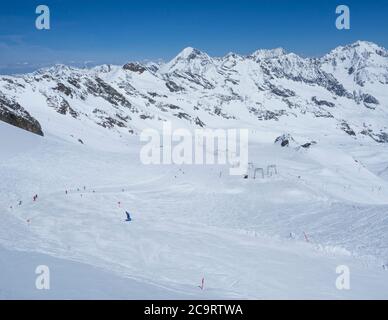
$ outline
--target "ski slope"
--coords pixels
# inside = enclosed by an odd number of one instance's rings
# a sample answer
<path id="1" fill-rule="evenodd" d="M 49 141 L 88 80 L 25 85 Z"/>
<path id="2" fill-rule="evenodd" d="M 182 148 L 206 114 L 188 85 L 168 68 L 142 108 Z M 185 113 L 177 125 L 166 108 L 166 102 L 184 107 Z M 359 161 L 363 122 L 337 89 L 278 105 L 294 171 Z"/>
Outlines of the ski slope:
<path id="1" fill-rule="evenodd" d="M 263 166 L 276 162 L 279 174 L 268 179 L 248 180 L 228 175 L 228 166 L 143 166 L 139 160 L 140 144 L 135 136 L 128 147 L 119 153 L 71 143 L 49 135 L 43 138 L 0 122 L 0 220 L 0 298 L 75 298 L 118 298 L 122 299 L 145 298 L 196 298 L 200 299 L 221 298 L 275 299 L 302 298 L 335 299 L 388 298 L 388 272 L 382 267 L 388 263 L 388 184 L 375 170 L 382 166 L 386 152 L 375 147 L 372 155 L 362 148 L 340 149 L 331 145 L 320 145 L 310 150 L 283 149 L 270 143 L 258 142 L 253 135 L 249 160 Z M 52 287 L 47 293 L 34 289 L 36 265 L 47 264 L 50 268 Z M 338 265 L 349 266 L 351 274 L 351 290 L 338 290 L 335 285 Z M 125 210 L 131 211 L 133 222 L 125 223 Z M 205 281 L 204 291 L 198 287 L 203 277 Z M 34 194 L 39 196 L 36 202 L 31 201 Z"/>

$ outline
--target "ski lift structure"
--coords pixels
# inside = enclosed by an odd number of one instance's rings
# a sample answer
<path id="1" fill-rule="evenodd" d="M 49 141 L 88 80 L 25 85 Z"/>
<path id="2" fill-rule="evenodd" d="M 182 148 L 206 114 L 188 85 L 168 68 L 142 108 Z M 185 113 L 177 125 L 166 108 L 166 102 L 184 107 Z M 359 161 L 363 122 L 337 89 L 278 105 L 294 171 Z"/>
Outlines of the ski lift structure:
<path id="1" fill-rule="evenodd" d="M 267 177 L 271 177 L 275 175 L 278 175 L 278 172 L 277 165 L 273 164 L 268 165 L 265 167 L 256 167 L 254 163 L 250 162 L 249 164 L 248 162 L 248 177 L 254 179 L 254 180 L 259 179 L 263 179 Z"/>

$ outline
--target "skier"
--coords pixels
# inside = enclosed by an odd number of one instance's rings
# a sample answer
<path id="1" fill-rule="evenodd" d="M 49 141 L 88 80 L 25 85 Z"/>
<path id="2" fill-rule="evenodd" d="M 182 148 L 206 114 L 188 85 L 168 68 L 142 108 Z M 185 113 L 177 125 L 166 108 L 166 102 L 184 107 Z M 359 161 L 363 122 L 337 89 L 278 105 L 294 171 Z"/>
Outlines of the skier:
<path id="1" fill-rule="evenodd" d="M 129 222 L 132 221 L 130 214 L 128 211 L 124 212 L 126 213 L 127 219 L 125 221 Z"/>
<path id="2" fill-rule="evenodd" d="M 18 205 L 21 206 L 22 205 L 22 201 L 20 200 Z"/>
<path id="3" fill-rule="evenodd" d="M 204 290 L 204 281 L 205 281 L 204 277 L 202 277 L 201 284 L 202 285 L 198 286 L 201 290 Z"/>

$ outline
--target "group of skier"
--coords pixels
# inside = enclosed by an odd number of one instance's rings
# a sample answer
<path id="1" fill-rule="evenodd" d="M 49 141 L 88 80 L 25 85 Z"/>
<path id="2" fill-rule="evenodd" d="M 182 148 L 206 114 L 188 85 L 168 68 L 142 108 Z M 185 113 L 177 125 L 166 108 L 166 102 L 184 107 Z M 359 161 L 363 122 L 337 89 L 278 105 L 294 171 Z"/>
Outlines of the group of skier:
<path id="1" fill-rule="evenodd" d="M 132 221 L 131 214 L 127 211 L 125 211 L 126 218 L 125 220 L 126 222 L 130 222 Z M 66 195 L 69 194 L 68 190 L 65 190 L 65 193 Z M 121 203 L 119 200 L 118 205 L 121 209 Z M 81 191 L 80 188 L 77 188 L 77 192 L 80 192 Z M 86 186 L 85 187 L 84 185 L 83 190 L 86 191 Z M 123 192 L 126 190 L 122 189 L 122 193 Z M 95 193 L 95 190 L 91 191 L 94 193 Z M 82 193 L 81 196 L 82 198 Z"/>
<path id="2" fill-rule="evenodd" d="M 132 221 L 131 214 L 127 211 L 125 211 L 126 218 L 125 220 L 126 222 L 130 222 Z M 35 194 L 32 198 L 33 202 L 36 202 L 38 199 L 38 194 Z M 22 206 L 23 202 L 24 201 L 20 200 L 18 202 L 18 206 Z M 67 190 L 65 190 L 65 194 L 68 195 L 69 193 L 69 191 Z M 121 202 L 118 202 L 120 209 L 121 207 Z M 83 190 L 86 191 L 86 186 L 85 187 L 84 185 Z M 10 209 L 13 209 L 13 207 L 11 204 Z M 80 190 L 78 187 L 77 191 L 80 192 Z M 95 193 L 95 190 L 93 190 L 93 193 Z M 82 197 L 82 194 L 81 195 Z"/>
<path id="3" fill-rule="evenodd" d="M 36 202 L 38 198 L 38 196 L 36 193 L 32 198 L 33 202 Z M 24 201 L 20 200 L 18 202 L 18 206 L 22 206 L 23 202 Z M 13 209 L 13 207 L 11 204 L 10 209 Z"/>

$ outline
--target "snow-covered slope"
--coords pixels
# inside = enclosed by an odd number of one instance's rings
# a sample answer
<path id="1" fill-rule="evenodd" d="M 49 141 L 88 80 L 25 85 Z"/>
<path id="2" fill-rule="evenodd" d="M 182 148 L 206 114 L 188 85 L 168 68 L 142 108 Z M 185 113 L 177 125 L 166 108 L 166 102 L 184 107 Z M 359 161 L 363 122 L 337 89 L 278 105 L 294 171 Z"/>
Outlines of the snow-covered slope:
<path id="1" fill-rule="evenodd" d="M 384 270 L 388 255 L 387 183 L 364 167 L 353 169 L 349 155 L 328 147 L 308 150 L 286 149 L 266 143 L 253 143 L 251 159 L 263 166 L 271 162 L 278 165 L 279 175 L 260 180 L 247 180 L 227 175 L 228 169 L 222 166 L 143 166 L 138 159 L 139 143 L 134 136 L 125 152 L 120 153 L 98 150 L 84 145 L 65 142 L 50 134 L 40 137 L 0 122 L 1 141 L 0 183 L 0 245 L 9 249 L 1 250 L 1 298 L 277 298 L 311 298 L 330 299 L 387 298 L 388 273 Z M 49 292 L 34 290 L 36 265 L 49 266 L 52 286 Z M 351 274 L 351 291 L 341 291 L 336 288 L 336 269 L 340 265 L 349 266 Z M 124 221 L 124 210 L 131 211 L 133 220 L 129 225 Z M 373 159 L 387 155 L 386 150 L 374 149 Z M 358 149 L 360 159 L 369 159 L 370 154 Z M 205 278 L 205 291 L 197 288 Z M 344 154 L 335 164 L 331 157 Z M 39 196 L 38 201 L 31 201 L 36 192 Z M 73 281 L 75 275 L 82 277 L 82 281 Z M 110 292 L 101 290 L 109 283 Z"/>
<path id="2" fill-rule="evenodd" d="M 0 77 L 0 119 L 36 133 L 41 129 L 44 136 L 35 135 L 0 121 L 0 241 L 1 271 L 0 298 L 20 297 L 25 298 L 289 298 L 388 298 L 388 230 L 387 65 L 387 51 L 372 43 L 358 42 L 335 50 L 320 59 L 303 58 L 282 49 L 260 50 L 246 57 L 231 53 L 220 59 L 189 47 L 167 64 L 149 64 L 129 63 L 124 66 L 101 66 L 86 70 L 61 65 L 26 75 Z M 229 175 L 227 166 L 147 166 L 140 163 L 139 155 L 142 145 L 138 135 L 143 128 L 159 128 L 167 119 L 177 128 L 247 128 L 249 132 L 249 162 L 260 169 L 275 164 L 279 174 L 254 180 Z M 34 266 L 38 264 L 48 264 L 58 285 L 46 294 L 24 286 L 35 284 Z M 351 290 L 338 291 L 335 286 L 337 265 L 349 266 L 351 274 Z M 68 280 L 75 275 L 90 274 L 80 285 Z M 124 210 L 131 211 L 133 220 L 130 224 L 124 222 Z M 112 292 L 100 291 L 108 283 L 112 283 Z M 205 291 L 197 288 L 205 278 Z M 31 200 L 34 194 L 39 194 L 38 202 Z M 289 146 L 281 148 L 281 144 L 288 139 Z M 101 280 L 93 284 L 93 277 Z"/>
<path id="3" fill-rule="evenodd" d="M 45 299 L 137 299 L 180 299 L 184 298 L 189 299 L 203 299 L 203 295 L 200 295 L 197 290 L 189 287 L 179 292 L 150 283 L 145 282 L 119 276 L 90 265 L 68 260 L 55 258 L 50 255 L 25 251 L 8 250 L 0 247 L 0 264 L 1 268 L 0 279 L 0 300 L 9 299 L 26 299 L 30 300 Z M 52 276 L 49 290 L 36 290 L 35 281 L 38 275 L 35 272 L 38 266 L 48 266 Z M 207 298 L 213 298 L 210 293 Z"/>

